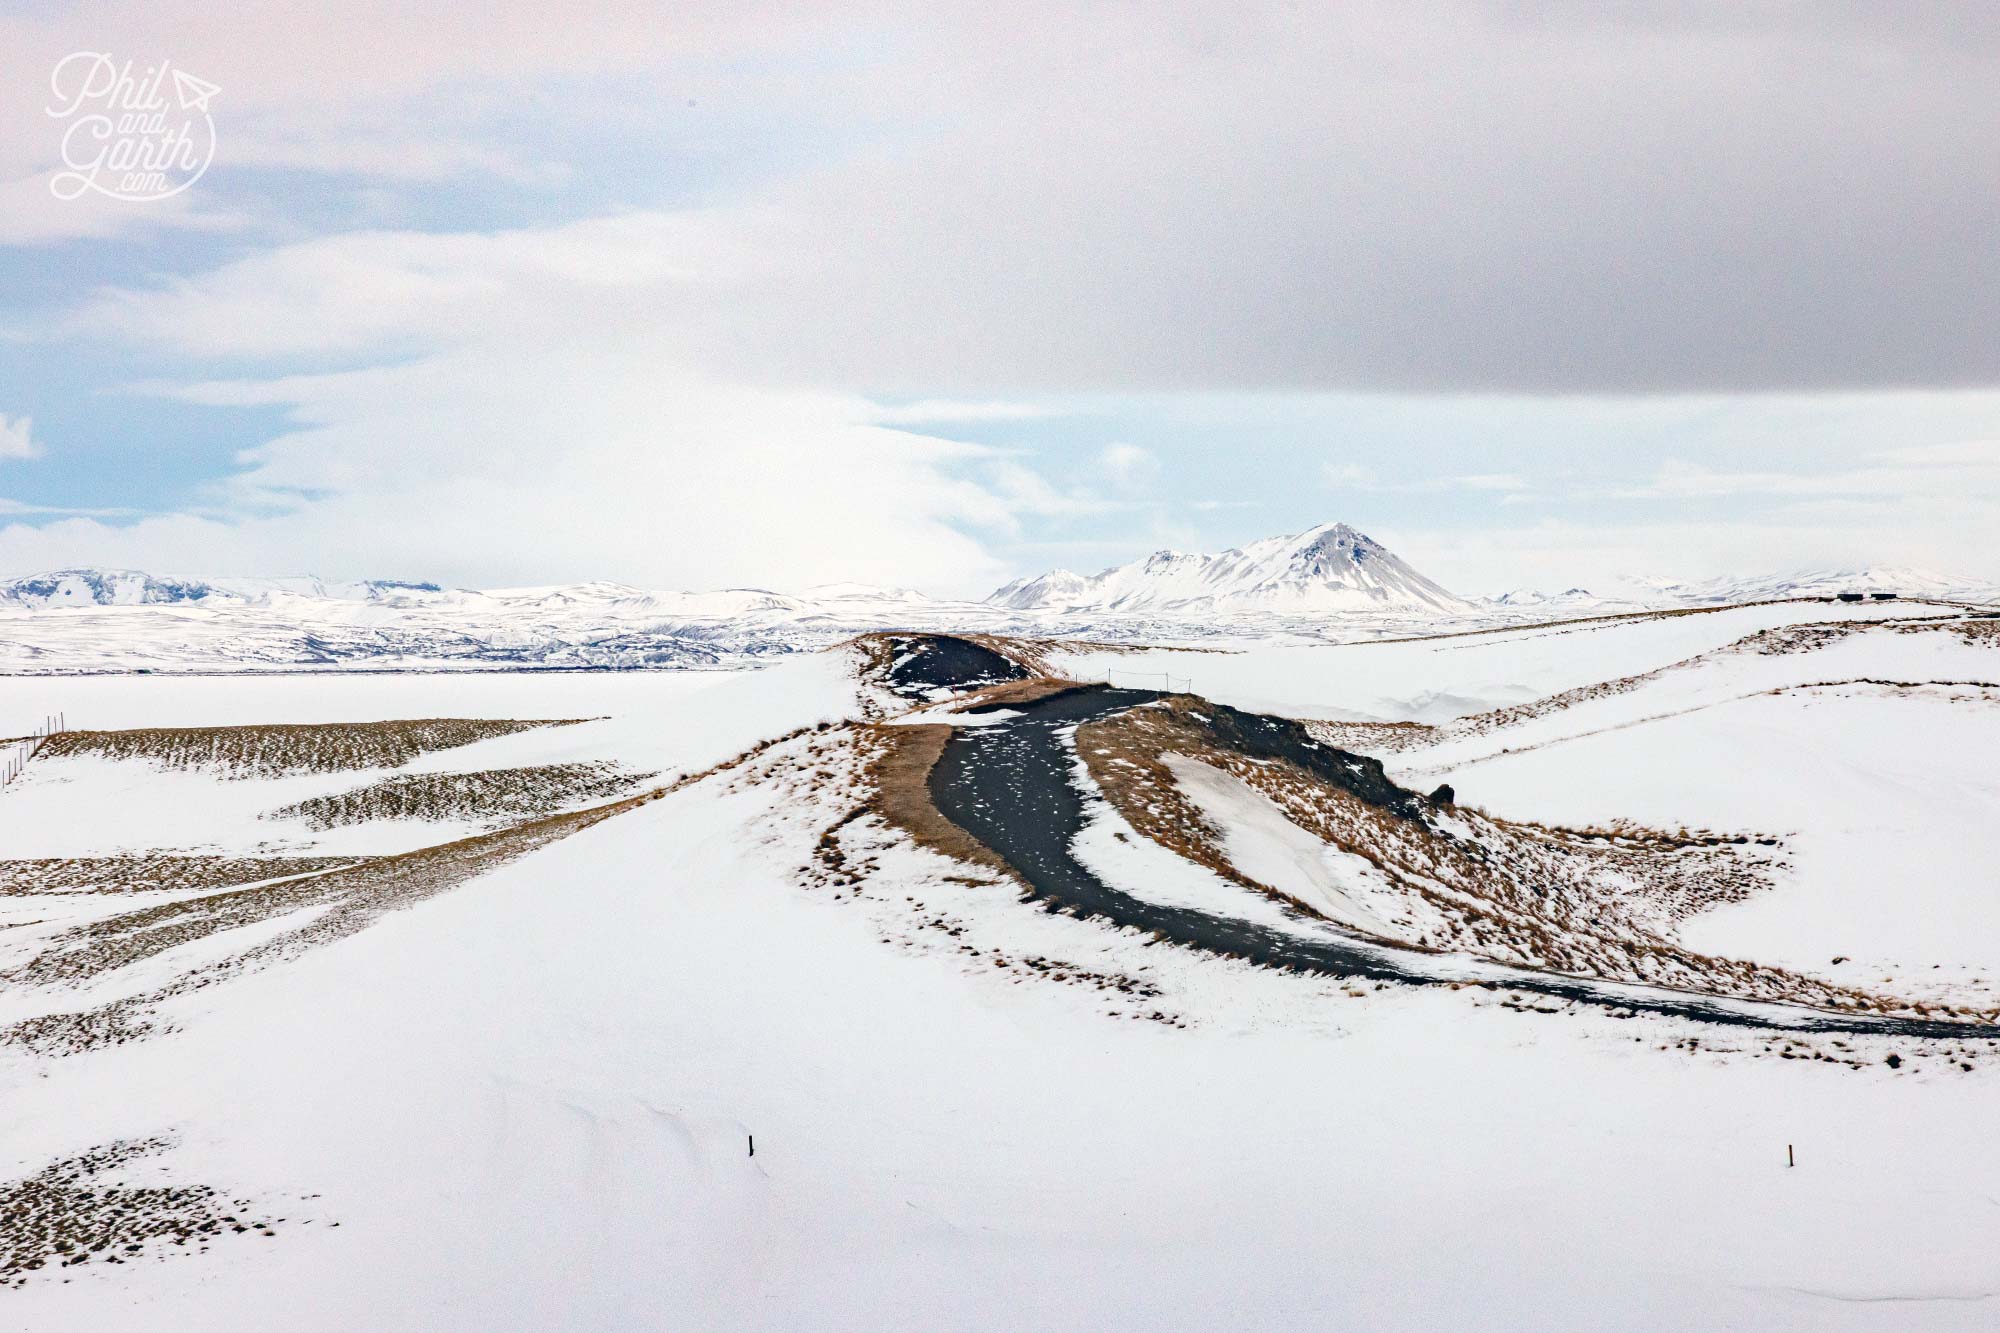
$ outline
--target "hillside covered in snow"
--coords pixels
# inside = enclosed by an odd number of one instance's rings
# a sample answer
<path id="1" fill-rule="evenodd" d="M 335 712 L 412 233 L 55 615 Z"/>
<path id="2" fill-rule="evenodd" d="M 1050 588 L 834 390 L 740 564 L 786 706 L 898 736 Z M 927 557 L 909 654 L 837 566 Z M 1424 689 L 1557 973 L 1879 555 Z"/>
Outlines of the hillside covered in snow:
<path id="1" fill-rule="evenodd" d="M 1570 611 L 1637 609 L 1733 605 L 1792 598 L 1904 598 L 1991 603 L 2000 602 L 2000 588 L 1972 579 L 1905 567 L 1871 565 L 1844 569 L 1810 569 L 1781 574 L 1718 577 L 1698 580 L 1622 575 L 1595 582 L 1590 588 L 1573 587 L 1554 594 L 1525 588 L 1486 599 L 1489 605 L 1513 609 L 1540 607 Z"/>
<path id="2" fill-rule="evenodd" d="M 793 593 L 751 588 L 698 592 L 648 590 L 610 581 L 478 591 L 394 578 L 343 583 L 315 578 L 180 578 L 126 570 L 78 569 L 0 580 L 0 674 L 103 671 L 717 669 L 820 648 L 863 632 L 904 629 L 1173 644 L 1223 644 L 1235 641 L 1340 642 L 1403 637 L 1571 618 L 1798 598 L 2000 603 L 2000 591 L 1967 580 L 1887 568 L 1713 580 L 1613 579 L 1552 594 L 1525 591 L 1474 599 L 1450 592 L 1393 552 L 1344 524 L 1331 524 L 1212 556 L 1166 551 L 1088 577 L 1060 570 L 1014 581 L 979 602 L 938 599 L 907 589 L 836 583 Z"/>
<path id="3" fill-rule="evenodd" d="M 953 1328 L 1984 1329 L 1992 1312 L 1993 1081 L 2000 1068 L 1993 762 L 2000 740 L 2000 619 L 1918 603 L 1790 601 L 1345 643 L 1247 639 L 1222 652 L 999 636 L 877 635 L 742 671 L 0 676 L 0 735 L 68 715 L 0 794 L 0 1307 L 29 1329 Z"/>

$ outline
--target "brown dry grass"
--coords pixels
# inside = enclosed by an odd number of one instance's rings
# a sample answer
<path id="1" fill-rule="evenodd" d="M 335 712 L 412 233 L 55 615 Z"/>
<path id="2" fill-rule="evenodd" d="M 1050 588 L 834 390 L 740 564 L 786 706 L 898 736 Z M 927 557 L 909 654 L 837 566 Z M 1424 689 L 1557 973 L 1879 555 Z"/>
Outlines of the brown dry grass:
<path id="1" fill-rule="evenodd" d="M 172 947 L 305 908 L 321 909 L 311 920 L 264 943 L 195 968 L 158 987 L 85 1010 L 45 1014 L 0 1028 L 0 1042 L 52 1057 L 119 1044 L 156 1034 L 160 1028 L 153 1011 L 158 1004 L 361 931 L 386 913 L 415 905 L 574 833 L 692 785 L 739 768 L 771 749 L 820 728 L 801 727 L 666 785 L 600 805 L 544 817 L 403 854 L 379 857 L 317 875 L 158 905 L 79 926 L 52 939 L 48 948 L 9 974 L 17 980 L 62 984 L 88 980 Z"/>
<path id="2" fill-rule="evenodd" d="M 772 752 L 740 772 L 735 783 L 777 796 L 785 813 L 779 818 L 821 828 L 810 862 L 798 868 L 800 888 L 829 890 L 832 902 L 868 902 L 883 945 L 954 956 L 969 968 L 1010 976 L 1014 981 L 1071 986 L 1094 992 L 1110 1016 L 1185 1028 L 1187 1020 L 1163 1001 L 1164 989 L 1141 968 L 1136 973 L 1038 953 L 1018 953 L 980 933 L 980 917 L 959 915 L 950 904 L 960 886 L 1010 889 L 1027 898 L 1027 886 L 1010 874 L 960 860 L 961 873 L 942 873 L 929 885 L 897 876 L 882 893 L 873 882 L 885 850 L 911 842 L 908 833 L 878 813 L 872 773 L 902 728 L 853 723 Z M 908 770 L 897 783 L 904 798 L 922 800 L 910 785 L 921 771 L 927 775 L 932 757 L 920 752 L 906 757 Z M 928 850 L 979 855 L 970 848 L 933 841 Z"/>
<path id="3" fill-rule="evenodd" d="M 1715 605 L 1600 614 L 1547 621 L 1518 623 L 1437 634 L 1353 641 L 1353 647 L 1368 644 L 1401 644 L 1535 632 L 1566 634 L 1584 632 L 1622 623 L 1677 619 L 1685 617 L 1715 614 L 1758 607 L 1798 604 L 1829 604 L 1838 600 L 1832 596 L 1783 598 Z M 1901 603 L 1956 608 L 1965 604 L 1926 598 L 1902 598 Z"/>
<path id="4" fill-rule="evenodd" d="M 143 891 L 217 889 L 315 872 L 352 864 L 356 857 L 273 857 L 157 854 L 148 853 L 122 856 L 0 860 L 0 896 L 76 893 L 130 893 Z"/>
<path id="5" fill-rule="evenodd" d="M 1373 754 L 1394 753 L 1427 747 L 1437 741 L 1440 729 L 1434 725 L 1407 721 L 1385 722 L 1353 722 L 1322 720 L 1308 720 L 1301 723 L 1312 737 L 1338 748 Z"/>
<path id="6" fill-rule="evenodd" d="M 1989 612 L 1981 615 L 1903 620 L 1883 622 L 1883 626 L 1893 632 L 1901 634 L 1941 633 L 1952 635 L 1972 647 L 2000 648 L 2000 617 Z"/>
<path id="7" fill-rule="evenodd" d="M 1079 727 L 1076 739 L 1077 750 L 1099 790 L 1138 833 L 1230 881 L 1253 890 L 1309 916 L 1322 917 L 1312 906 L 1239 871 L 1222 850 L 1224 834 L 1184 793 L 1163 761 L 1171 753 L 1211 763 L 1237 758 L 1233 753 L 1221 750 L 1199 727 L 1175 725 L 1166 718 L 1191 718 L 1192 696 L 1171 696 L 1165 709 L 1139 709 Z"/>
<path id="8" fill-rule="evenodd" d="M 573 725 L 586 719 L 521 720 L 432 718 L 355 723 L 265 725 L 63 732 L 48 739 L 37 759 L 93 755 L 109 758 L 151 760 L 173 769 L 206 768 L 231 778 L 266 778 L 301 773 L 399 767 L 419 755 L 536 728 Z"/>
<path id="9" fill-rule="evenodd" d="M 1058 641 L 1017 638 L 979 633 L 969 633 L 956 636 L 984 647 L 1039 677 L 1058 676 L 1049 661 L 1049 651 L 1059 646 Z"/>
<path id="10" fill-rule="evenodd" d="M 317 831 L 383 819 L 464 820 L 492 823 L 554 813 L 562 809 L 618 796 L 657 774 L 628 772 L 612 762 L 581 762 L 489 770 L 396 775 L 352 790 L 304 800 L 268 813 L 270 819 L 300 819 Z"/>
<path id="11" fill-rule="evenodd" d="M 1043 676 L 1029 679 L 1004 682 L 958 695 L 950 701 L 950 712 L 963 713 L 979 707 L 1025 705 L 1086 687 L 1075 681 L 1064 678 Z"/>
<path id="12" fill-rule="evenodd" d="M 862 809 L 877 815 L 921 845 L 949 857 L 1019 880 L 1008 862 L 944 816 L 936 807 L 929 793 L 928 779 L 953 731 L 948 725 L 882 725 L 866 727 L 865 739 L 873 751 L 864 771 L 870 791 Z"/>
<path id="13" fill-rule="evenodd" d="M 1331 846 L 1366 859 L 1396 891 L 1404 943 L 1421 949 L 1463 951 L 1511 965 L 1742 998 L 1800 1003 L 1822 1008 L 1927 1013 L 1926 1008 L 1764 965 L 1697 954 L 1674 943 L 1655 927 L 1673 914 L 1758 891 L 1769 885 L 1776 854 L 1745 838 L 1603 835 L 1499 821 L 1467 807 L 1454 808 L 1449 835 L 1430 816 L 1410 817 L 1382 808 L 1289 763 L 1252 760 L 1217 743 L 1194 699 L 1173 697 L 1161 707 L 1133 710 L 1079 728 L 1078 748 L 1108 798 L 1138 831 L 1238 882 L 1272 892 L 1232 870 L 1198 809 L 1180 794 L 1162 757 L 1180 753 L 1232 774 L 1272 800 L 1291 821 Z"/>
<path id="14" fill-rule="evenodd" d="M 157 906 L 80 926 L 52 940 L 51 948 L 8 974 L 13 981 L 83 981 L 172 947 L 309 906 L 325 909 L 307 923 L 249 951 L 198 968 L 157 989 L 84 1011 L 43 1015 L 0 1029 L 0 1039 L 45 1054 L 63 1054 L 126 1042 L 154 1030 L 147 1011 L 168 997 L 203 988 L 247 968 L 298 954 L 311 947 L 358 932 L 386 912 L 416 904 L 541 847 L 658 796 L 663 790 L 398 855 L 381 857 L 326 874 Z"/>
<path id="15" fill-rule="evenodd" d="M 891 641 L 894 636 L 883 631 L 862 634 L 838 644 L 836 648 L 852 650 L 859 659 L 858 675 L 865 682 L 885 682 L 895 658 L 895 650 Z"/>
<path id="16" fill-rule="evenodd" d="M 1839 622 L 1781 626 L 1756 632 L 1719 648 L 1639 673 L 1569 689 L 1538 700 L 1472 714 L 1436 726 L 1406 722 L 1370 723 L 1316 721 L 1305 724 L 1315 737 L 1345 748 L 1394 754 L 1503 730 L 1598 700 L 1628 694 L 1679 671 L 1730 655 L 1782 656 L 1815 651 L 1855 635 L 1873 633 L 1966 632 L 1966 626 L 1988 623 L 1950 619 L 1913 622 Z M 1649 615 L 1596 618 L 1578 624 L 1653 617 Z M 1718 608 L 1696 608 L 1655 614 L 1670 617 Z M 1476 634 L 1506 632 L 1495 630 L 1470 632 Z"/>
<path id="17" fill-rule="evenodd" d="M 2000 618 L 1986 618 L 1982 619 L 1957 621 L 1950 625 L 1950 630 L 1967 643 L 1976 646 L 2000 648 Z"/>

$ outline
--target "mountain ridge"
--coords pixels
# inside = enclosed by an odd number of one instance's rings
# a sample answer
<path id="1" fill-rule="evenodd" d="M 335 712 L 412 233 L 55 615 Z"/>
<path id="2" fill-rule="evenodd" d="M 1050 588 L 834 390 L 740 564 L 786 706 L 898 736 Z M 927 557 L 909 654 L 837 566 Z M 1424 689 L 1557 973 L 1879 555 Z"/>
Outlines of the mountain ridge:
<path id="1" fill-rule="evenodd" d="M 1647 609 L 1729 605 L 1797 597 L 1894 594 L 1898 597 L 1991 600 L 2000 591 L 1992 584 L 1910 567 L 1873 564 L 1856 567 L 1804 569 L 1778 573 L 1717 576 L 1705 579 L 1682 579 L 1660 576 L 1628 575 L 1594 582 L 1592 587 L 1571 587 L 1559 593 L 1546 593 L 1533 589 L 1517 589 L 1484 599 L 1490 605 L 1515 608 L 1534 607 L 1562 610 L 1627 607 Z"/>
<path id="2" fill-rule="evenodd" d="M 0 611 L 17 615 L 90 609 L 268 610 L 350 620 L 383 614 L 456 612 L 524 623 L 598 622 L 668 627 L 680 634 L 697 622 L 705 639 L 735 621 L 747 629 L 788 623 L 890 628 L 974 617 L 1079 620 L 1098 618 L 1252 628 L 1260 621 L 1304 623 L 1383 614 L 1414 623 L 1501 613 L 1581 614 L 1604 610 L 1663 609 L 1854 593 L 2000 602 L 2000 587 L 1970 579 L 1899 566 L 1877 565 L 1697 579 L 1625 575 L 1549 592 L 1526 588 L 1474 599 L 1448 592 L 1358 530 L 1336 523 L 1210 555 L 1165 549 L 1090 576 L 1060 569 L 1013 580 L 980 601 L 938 598 L 906 588 L 836 582 L 792 592 L 746 587 L 694 591 L 652 590 L 609 580 L 480 590 L 405 579 L 329 580 L 307 575 L 266 578 L 195 578 L 91 565 L 0 579 Z"/>
<path id="3" fill-rule="evenodd" d="M 988 596 L 986 603 L 1016 611 L 1085 612 L 1277 613 L 1290 615 L 1400 609 L 1464 614 L 1476 606 L 1428 578 L 1379 543 L 1345 523 L 1327 523 L 1290 536 L 1272 537 L 1212 555 L 1163 550 L 1088 577 L 1063 569 L 1013 581 Z"/>

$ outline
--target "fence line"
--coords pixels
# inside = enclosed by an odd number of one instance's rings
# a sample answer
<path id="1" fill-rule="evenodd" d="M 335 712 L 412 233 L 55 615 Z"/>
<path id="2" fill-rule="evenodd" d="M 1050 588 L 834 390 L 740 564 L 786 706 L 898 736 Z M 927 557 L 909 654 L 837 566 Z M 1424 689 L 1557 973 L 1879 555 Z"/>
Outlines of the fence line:
<path id="1" fill-rule="evenodd" d="M 9 742 L 4 752 L 0 754 L 0 787 L 4 787 L 20 775 L 50 737 L 66 730 L 66 714 L 58 713 L 48 716 L 27 736 Z"/>
<path id="2" fill-rule="evenodd" d="M 1120 676 L 1131 682 L 1127 687 L 1152 689 L 1157 688 L 1166 694 L 1192 693 L 1192 677 L 1175 677 L 1168 672 L 1145 672 L 1119 668 L 1108 670 L 1106 674 L 1106 683 L 1116 686 L 1121 685 Z"/>

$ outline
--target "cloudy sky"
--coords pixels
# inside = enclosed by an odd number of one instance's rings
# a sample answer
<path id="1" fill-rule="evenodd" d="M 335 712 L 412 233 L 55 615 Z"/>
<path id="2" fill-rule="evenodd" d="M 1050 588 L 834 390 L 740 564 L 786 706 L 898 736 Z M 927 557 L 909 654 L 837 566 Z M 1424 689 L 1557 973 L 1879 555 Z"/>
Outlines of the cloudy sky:
<path id="1" fill-rule="evenodd" d="M 607 577 L 662 588 L 868 580 L 967 594 L 1054 564 L 1093 569 L 1163 545 L 1209 550 L 1338 518 L 1361 526 L 1455 589 L 1566 586 L 1621 572 L 1692 576 L 1874 561 L 2000 579 L 2000 5 L 1917 0 L 1386 0 L 1382 3 L 751 4 L 495 1 L 486 5 L 40 2 L 0 11 L 0 573 L 95 562 L 175 573 L 419 577 L 486 586 Z M 178 68 L 215 85 L 213 165 L 168 199 L 59 198 L 58 62 L 74 51 Z"/>

